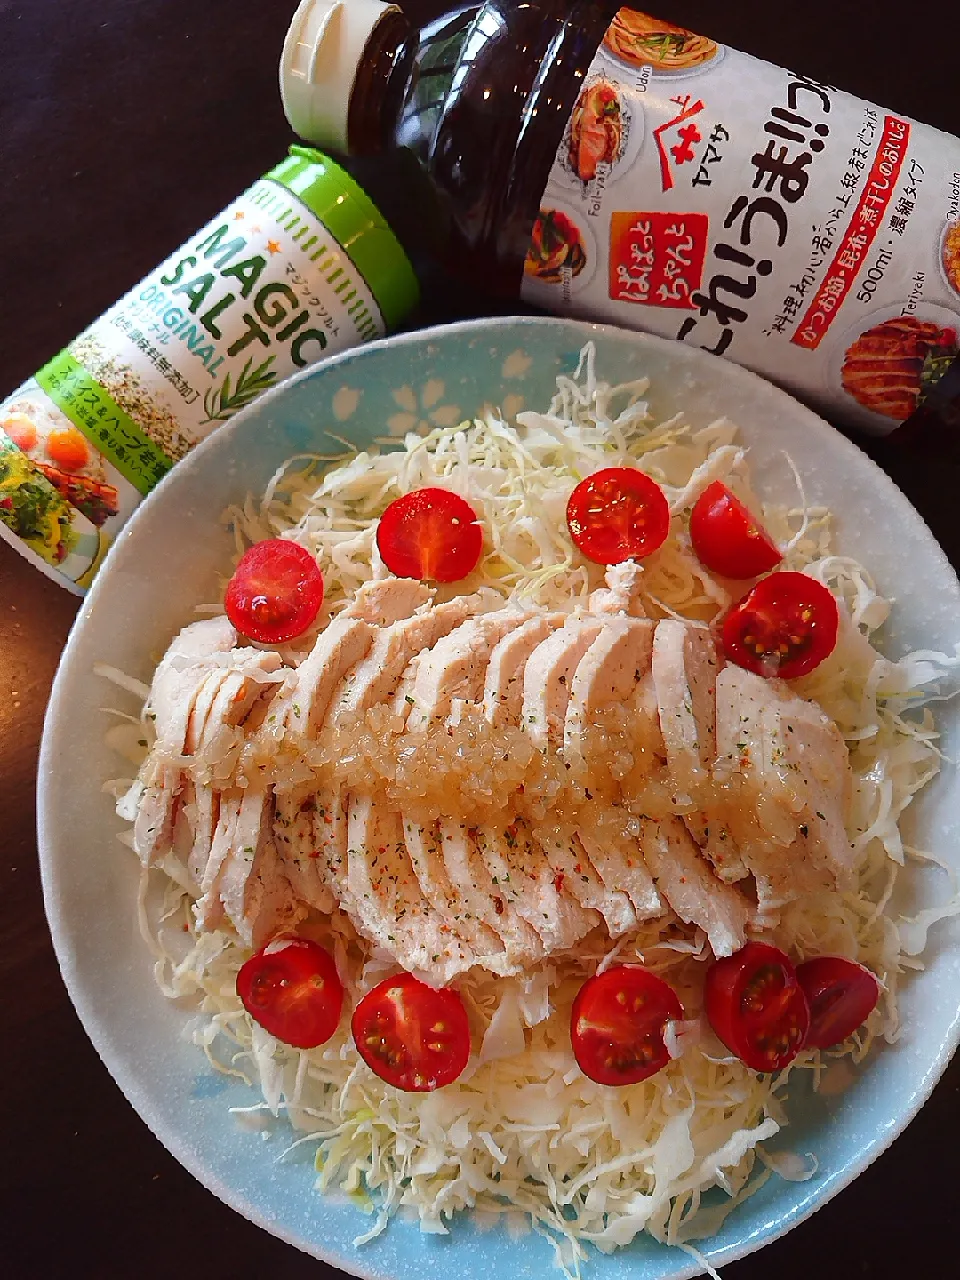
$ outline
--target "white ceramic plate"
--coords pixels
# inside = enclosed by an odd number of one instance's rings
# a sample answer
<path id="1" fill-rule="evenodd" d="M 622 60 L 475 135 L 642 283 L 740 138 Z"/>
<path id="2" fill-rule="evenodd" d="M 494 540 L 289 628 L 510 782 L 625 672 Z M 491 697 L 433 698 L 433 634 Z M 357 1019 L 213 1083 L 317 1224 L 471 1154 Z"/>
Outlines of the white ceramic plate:
<path id="1" fill-rule="evenodd" d="M 190 1013 L 167 1002 L 152 982 L 150 957 L 138 934 L 135 911 L 137 869 L 131 854 L 114 840 L 120 827 L 101 785 L 119 766 L 102 741 L 106 720 L 98 709 L 123 697 L 92 674 L 95 661 L 109 663 L 147 681 L 157 658 L 198 600 L 210 598 L 217 568 L 226 565 L 231 540 L 218 521 L 224 506 L 263 484 L 286 456 L 309 449 L 328 450 L 327 427 L 362 444 L 388 430 L 471 415 L 489 401 L 536 408 L 548 404 L 557 371 L 570 371 L 585 340 L 597 343 L 599 374 L 612 382 L 649 374 L 653 411 L 665 417 L 681 407 L 696 426 L 725 414 L 737 420 L 749 445 L 758 490 L 784 501 L 795 493 L 784 453 L 788 450 L 804 479 L 808 499 L 836 512 L 839 548 L 865 561 L 896 606 L 884 643 L 891 657 L 916 646 L 951 651 L 960 636 L 960 586 L 922 520 L 890 481 L 855 447 L 791 398 L 752 375 L 693 348 L 652 337 L 562 320 L 486 320 L 408 335 L 346 354 L 294 378 L 240 414 L 175 469 L 126 526 L 81 611 L 53 689 L 39 769 L 41 862 L 48 917 L 66 984 L 85 1026 L 108 1068 L 149 1127 L 191 1172 L 227 1203 L 272 1233 L 355 1274 L 401 1280 L 488 1280 L 489 1275 L 538 1278 L 551 1272 L 550 1248 L 535 1234 L 518 1240 L 458 1223 L 449 1239 L 421 1235 L 414 1225 L 396 1221 L 380 1239 L 358 1250 L 351 1243 L 370 1221 L 349 1203 L 317 1197 L 308 1149 L 276 1162 L 290 1137 L 281 1122 L 267 1140 L 237 1126 L 227 1108 L 255 1100 L 242 1084 L 213 1074 L 201 1053 L 180 1036 Z M 957 1043 L 960 982 L 960 925 L 955 919 L 934 929 L 924 971 L 909 982 L 903 996 L 903 1036 L 896 1047 L 877 1049 L 842 1097 L 813 1097 L 792 1089 L 791 1120 L 778 1145 L 818 1155 L 817 1176 L 802 1184 L 773 1180 L 734 1213 L 704 1251 L 716 1267 L 756 1248 L 800 1222 L 858 1174 L 886 1147 L 925 1101 Z M 947 769 L 917 804 L 911 839 L 960 864 L 960 780 Z M 597 1280 L 678 1280 L 699 1271 L 687 1256 L 644 1239 L 622 1252 L 592 1259 L 589 1274 Z M 937 708 L 948 754 L 960 748 L 960 708 L 945 702 Z M 918 908 L 944 893 L 943 878 L 917 874 L 913 896 Z"/>

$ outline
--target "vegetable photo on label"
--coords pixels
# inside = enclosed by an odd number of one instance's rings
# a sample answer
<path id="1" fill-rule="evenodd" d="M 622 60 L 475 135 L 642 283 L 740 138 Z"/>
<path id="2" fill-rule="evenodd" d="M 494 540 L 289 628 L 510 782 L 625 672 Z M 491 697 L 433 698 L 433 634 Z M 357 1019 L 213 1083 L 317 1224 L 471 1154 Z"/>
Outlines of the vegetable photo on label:
<path id="1" fill-rule="evenodd" d="M 352 1016 L 352 1031 L 358 1052 L 370 1068 L 387 1083 L 408 1092 L 430 1092 L 453 1082 L 463 1071 L 470 1054 L 470 1034 L 466 1011 L 460 996 L 450 988 L 432 988 L 406 972 L 382 982 L 363 997 Z"/>
<path id="2" fill-rule="evenodd" d="M 797 966 L 797 979 L 807 999 L 811 1019 L 806 1045 L 816 1048 L 829 1048 L 842 1042 L 862 1024 L 877 1005 L 881 987 L 872 972 L 864 966 L 842 957 L 820 956 L 803 962 Z"/>
<path id="3" fill-rule="evenodd" d="M 241 634 L 259 643 L 281 643 L 295 638 L 307 630 L 315 620 L 323 601 L 324 587 L 322 574 L 310 552 L 303 547 L 287 539 L 268 539 L 251 547 L 240 560 L 227 587 L 224 603 L 226 615 Z"/>
<path id="4" fill-rule="evenodd" d="M 637 1083 L 655 1074 L 668 1064 L 669 1056 L 664 1039 L 666 1023 L 683 1018 L 683 1009 L 678 996 L 666 982 L 638 965 L 620 965 L 586 980 L 574 1000 L 571 1017 L 571 1041 L 577 1062 L 584 1074 L 599 1084 L 619 1086 Z"/>
<path id="5" fill-rule="evenodd" d="M 237 993 L 248 1013 L 268 1032 L 284 1043 L 298 1048 L 309 1049 L 325 1043 L 336 1031 L 342 1011 L 343 989 L 332 955 L 318 944 L 305 938 L 282 937 L 271 942 L 245 962 L 237 976 Z"/>
<path id="6" fill-rule="evenodd" d="M 531 232 L 531 242 L 524 261 L 524 271 L 527 275 L 551 283 L 559 283 L 563 278 L 564 272 L 569 272 L 571 276 L 576 276 L 582 271 L 586 263 L 586 255 L 581 234 L 574 222 L 559 209 L 541 209 Z"/>
<path id="7" fill-rule="evenodd" d="M 722 643 L 725 654 L 734 663 L 761 676 L 789 679 L 806 675 L 817 667 L 836 647 L 839 629 L 839 610 L 836 600 L 827 588 L 805 573 L 783 571 L 762 579 L 727 615 L 722 626 Z"/>
<path id="8" fill-rule="evenodd" d="M 788 1065 L 805 1044 L 810 1023 L 810 1012 L 794 966 L 784 952 L 766 943 L 749 942 L 738 952 L 715 962 L 706 973 L 704 993 L 707 1018 L 720 1040 L 752 1070 L 764 1072 L 777 1071 Z"/>
<path id="9" fill-rule="evenodd" d="M 617 564 L 629 559 L 641 559 L 650 555 L 664 543 L 669 532 L 670 518 L 669 506 L 660 486 L 638 469 L 630 467 L 603 468 L 580 482 L 573 491 L 567 504 L 567 522 L 574 543 L 588 559 L 601 564 Z"/>
<path id="10" fill-rule="evenodd" d="M 782 554 L 767 533 L 743 503 L 720 481 L 713 481 L 696 500 L 690 519 L 690 534 L 695 553 L 705 567 L 726 577 L 740 580 L 759 576 L 775 568 L 782 560 Z"/>
<path id="11" fill-rule="evenodd" d="M 462 498 L 446 489 L 426 487 L 405 495 L 391 503 L 381 517 L 376 534 L 377 546 L 385 565 L 397 576 L 437 582 L 455 582 L 467 576 L 476 566 L 482 553 L 483 532 L 473 508 Z"/>

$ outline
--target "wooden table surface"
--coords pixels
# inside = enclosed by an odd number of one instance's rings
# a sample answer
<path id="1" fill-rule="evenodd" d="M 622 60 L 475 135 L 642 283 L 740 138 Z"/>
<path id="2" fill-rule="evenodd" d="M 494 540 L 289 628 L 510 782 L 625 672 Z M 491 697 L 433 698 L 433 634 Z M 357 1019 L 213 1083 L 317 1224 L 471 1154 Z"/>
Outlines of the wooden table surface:
<path id="1" fill-rule="evenodd" d="M 294 0 L 0 0 L 0 394 L 7 393 L 281 155 L 290 141 L 276 86 L 276 66 Z M 0 1272 L 9 1277 L 177 1277 L 181 1280 L 339 1275 L 267 1234 L 222 1205 L 175 1162 L 126 1103 L 89 1043 L 62 986 L 43 913 L 34 824 L 36 761 L 45 702 L 77 602 L 0 542 L 0 1027 L 5 1103 L 0 1128 Z M 939 1275 L 955 1267 L 956 1146 L 960 1141 L 960 1061 L 954 1063 L 909 1131 L 850 1188 L 789 1237 L 724 1271 L 729 1279 Z M 944 9 L 908 16 L 900 0 L 837 0 L 821 7 L 738 0 L 716 7 L 705 0 L 663 2 L 661 12 L 674 20 L 960 135 L 954 18 Z M 938 457 L 907 457 L 875 444 L 869 450 L 908 493 L 956 565 L 960 562 L 959 469 Z M 481 299 L 436 299 L 433 314 L 484 310 Z M 440 11 L 437 0 L 410 0 L 407 9 L 417 19 Z"/>

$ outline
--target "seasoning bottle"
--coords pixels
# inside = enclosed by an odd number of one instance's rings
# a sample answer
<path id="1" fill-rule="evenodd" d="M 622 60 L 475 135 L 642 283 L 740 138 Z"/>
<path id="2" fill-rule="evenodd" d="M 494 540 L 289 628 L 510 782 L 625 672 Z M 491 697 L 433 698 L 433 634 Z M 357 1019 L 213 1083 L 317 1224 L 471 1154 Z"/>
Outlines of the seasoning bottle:
<path id="1" fill-rule="evenodd" d="M 0 405 L 0 535 L 62 585 L 82 594 L 114 535 L 142 498 L 193 446 L 278 381 L 328 355 L 379 336 L 399 324 L 418 299 L 418 284 L 404 250 L 372 201 L 342 168 L 311 148 L 293 147 L 286 158 L 218 215 Z"/>
<path id="2" fill-rule="evenodd" d="M 415 163 L 442 228 L 446 267 L 468 281 L 552 311 L 654 331 L 734 360 L 779 383 L 832 418 L 874 433 L 888 434 L 909 418 L 924 431 L 960 410 L 960 140 L 794 72 L 783 70 L 635 9 L 595 0 L 490 0 L 460 9 L 417 31 L 397 8 L 368 0 L 303 0 L 290 28 L 281 64 L 281 86 L 288 118 L 301 137 L 355 155 L 403 151 Z"/>

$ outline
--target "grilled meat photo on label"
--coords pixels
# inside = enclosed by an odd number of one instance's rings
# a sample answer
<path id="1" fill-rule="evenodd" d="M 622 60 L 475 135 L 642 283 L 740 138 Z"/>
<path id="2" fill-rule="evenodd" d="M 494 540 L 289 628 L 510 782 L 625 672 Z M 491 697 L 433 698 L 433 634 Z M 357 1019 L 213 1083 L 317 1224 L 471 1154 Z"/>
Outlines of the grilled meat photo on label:
<path id="1" fill-rule="evenodd" d="M 867 409 L 902 422 L 913 413 L 926 390 L 958 353 L 957 330 L 909 316 L 897 316 L 878 324 L 861 334 L 845 353 L 841 374 L 843 389 Z"/>
<path id="2" fill-rule="evenodd" d="M 119 513 L 119 496 L 116 487 L 83 475 L 71 474 L 44 462 L 35 462 L 37 469 L 42 472 L 59 493 L 90 520 L 92 524 L 99 528 L 109 519 Z"/>
<path id="3" fill-rule="evenodd" d="M 617 88 L 608 80 L 600 78 L 586 85 L 579 97 L 572 116 L 568 148 L 569 164 L 578 178 L 585 183 L 595 180 L 600 164 L 612 165 L 619 157 L 623 146 L 624 132 L 623 112 Z"/>

